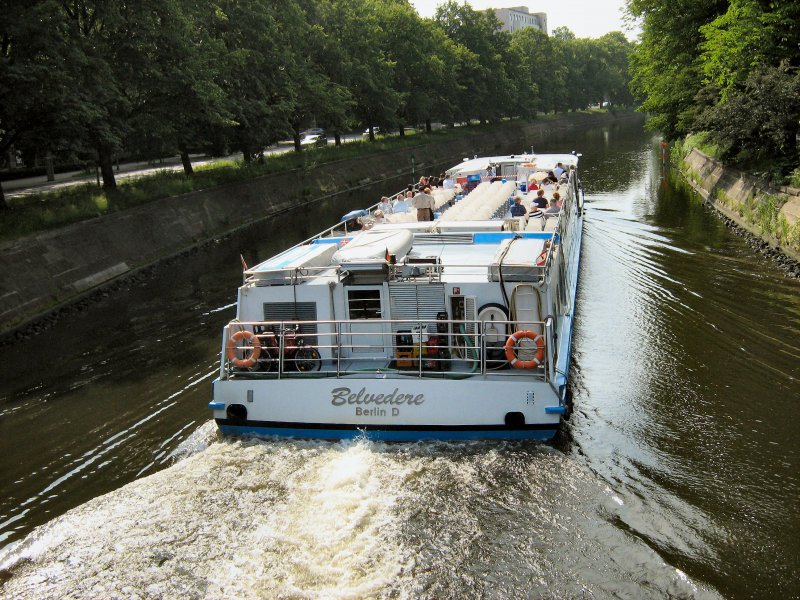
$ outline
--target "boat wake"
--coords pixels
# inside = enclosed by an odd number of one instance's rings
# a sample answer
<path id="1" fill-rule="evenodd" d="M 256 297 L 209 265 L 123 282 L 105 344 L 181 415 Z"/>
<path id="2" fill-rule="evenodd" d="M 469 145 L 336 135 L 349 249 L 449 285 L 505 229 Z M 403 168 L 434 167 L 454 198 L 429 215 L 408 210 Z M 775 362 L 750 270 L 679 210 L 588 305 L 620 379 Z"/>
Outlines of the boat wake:
<path id="1" fill-rule="evenodd" d="M 44 525 L 0 556 L 1 592 L 9 597 L 76 598 L 127 596 L 199 598 L 264 597 L 332 598 L 481 596 L 520 597 L 541 594 L 557 597 L 604 596 L 627 591 L 638 597 L 664 593 L 678 598 L 708 595 L 636 538 L 617 527 L 622 501 L 573 460 L 548 446 L 514 442 L 496 443 L 387 445 L 362 439 L 339 443 L 216 438 L 213 423 L 207 423 L 183 446 L 186 457 L 171 467 L 95 499 Z"/>

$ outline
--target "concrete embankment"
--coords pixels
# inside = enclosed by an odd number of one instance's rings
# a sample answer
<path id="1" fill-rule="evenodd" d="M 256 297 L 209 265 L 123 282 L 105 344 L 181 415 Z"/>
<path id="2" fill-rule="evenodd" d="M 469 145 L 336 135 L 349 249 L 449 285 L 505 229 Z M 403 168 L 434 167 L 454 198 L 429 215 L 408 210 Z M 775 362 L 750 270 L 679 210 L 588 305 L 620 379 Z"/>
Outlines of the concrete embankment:
<path id="1" fill-rule="evenodd" d="M 440 172 L 468 155 L 504 153 L 509 146 L 529 149 L 548 136 L 570 129 L 596 126 L 617 119 L 613 114 L 571 114 L 562 119 L 536 122 L 515 128 L 503 127 L 493 131 L 482 128 L 473 135 L 345 160 L 315 165 L 312 154 L 304 169 L 261 177 L 250 181 L 156 201 L 136 208 L 0 244 L 0 333 L 22 332 L 25 325 L 53 314 L 55 310 L 160 260 L 177 255 L 205 242 L 258 222 L 278 213 L 384 179 L 410 174 L 410 155 L 414 153 L 418 174 Z M 640 118 L 629 115 L 620 118 Z"/>
<path id="2" fill-rule="evenodd" d="M 745 173 L 726 166 L 695 148 L 682 161 L 681 168 L 689 184 L 711 205 L 734 224 L 750 234 L 763 240 L 765 248 L 774 254 L 781 254 L 793 261 L 800 261 L 800 189 L 789 187 L 772 187 Z M 796 274 L 795 264 L 789 271 Z"/>

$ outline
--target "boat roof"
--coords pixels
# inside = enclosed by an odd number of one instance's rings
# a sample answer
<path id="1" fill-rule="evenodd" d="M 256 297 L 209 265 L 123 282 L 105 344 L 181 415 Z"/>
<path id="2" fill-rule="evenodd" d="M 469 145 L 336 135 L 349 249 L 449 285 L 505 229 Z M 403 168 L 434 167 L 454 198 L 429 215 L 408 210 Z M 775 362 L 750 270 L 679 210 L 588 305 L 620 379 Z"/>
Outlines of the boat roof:
<path id="1" fill-rule="evenodd" d="M 450 175 L 457 175 L 484 171 L 491 165 L 512 164 L 532 170 L 541 170 L 548 171 L 553 169 L 560 163 L 566 167 L 577 166 L 579 155 L 575 154 L 546 154 L 524 153 L 523 154 L 482 157 L 476 157 L 472 159 L 466 159 L 446 172 Z"/>

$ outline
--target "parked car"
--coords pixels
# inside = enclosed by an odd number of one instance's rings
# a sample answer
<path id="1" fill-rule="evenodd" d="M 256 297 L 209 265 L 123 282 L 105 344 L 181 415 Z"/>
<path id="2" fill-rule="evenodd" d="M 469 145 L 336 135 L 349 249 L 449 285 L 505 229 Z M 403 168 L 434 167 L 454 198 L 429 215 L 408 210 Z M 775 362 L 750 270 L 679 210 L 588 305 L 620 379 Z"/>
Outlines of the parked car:
<path id="1" fill-rule="evenodd" d="M 327 146 L 327 137 L 323 134 L 311 134 L 309 135 L 305 135 L 300 141 L 300 145 L 304 147 L 323 147 Z"/>
<path id="2" fill-rule="evenodd" d="M 311 135 L 325 135 L 325 130 L 322 128 L 318 128 L 314 127 L 316 128 L 311 128 L 304 130 L 300 132 L 300 136 L 303 137 Z"/>
<path id="3" fill-rule="evenodd" d="M 374 135 L 377 136 L 381 134 L 382 132 L 381 128 L 378 126 L 374 126 L 373 129 Z M 363 132 L 362 137 L 365 138 L 369 138 L 369 128 L 368 128 Z"/>

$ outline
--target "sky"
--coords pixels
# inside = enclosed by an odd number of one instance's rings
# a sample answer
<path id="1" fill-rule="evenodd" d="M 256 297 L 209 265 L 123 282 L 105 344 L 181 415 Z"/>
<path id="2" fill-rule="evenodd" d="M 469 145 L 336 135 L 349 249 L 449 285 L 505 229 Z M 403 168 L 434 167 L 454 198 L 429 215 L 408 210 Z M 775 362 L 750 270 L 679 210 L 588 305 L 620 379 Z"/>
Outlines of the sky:
<path id="1" fill-rule="evenodd" d="M 537 0 L 530 2 L 510 0 L 506 2 L 499 0 L 466 0 L 474 9 L 479 10 L 490 8 L 505 8 L 526 5 L 531 13 L 542 12 L 547 13 L 548 34 L 552 34 L 553 29 L 560 26 L 566 26 L 579 38 L 596 38 L 615 30 L 621 31 L 631 40 L 635 40 L 639 30 L 628 31 L 622 17 L 625 0 Z M 437 6 L 446 0 L 409 0 L 422 17 L 433 17 Z M 464 0 L 458 0 L 460 4 Z"/>

